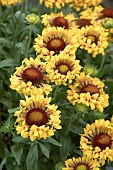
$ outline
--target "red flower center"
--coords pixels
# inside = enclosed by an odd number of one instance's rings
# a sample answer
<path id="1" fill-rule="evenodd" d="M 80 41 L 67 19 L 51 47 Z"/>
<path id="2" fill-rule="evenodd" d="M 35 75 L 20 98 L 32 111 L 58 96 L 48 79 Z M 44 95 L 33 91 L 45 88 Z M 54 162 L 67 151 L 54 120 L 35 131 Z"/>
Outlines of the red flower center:
<path id="1" fill-rule="evenodd" d="M 80 93 L 85 93 L 90 92 L 91 96 L 92 95 L 96 93 L 100 93 L 99 90 L 95 85 L 91 84 L 87 84 L 85 85 L 80 89 Z"/>
<path id="2" fill-rule="evenodd" d="M 57 17 L 52 20 L 52 25 L 56 27 L 62 27 L 66 29 L 68 29 L 69 25 L 68 24 L 67 18 L 66 20 L 64 17 Z"/>
<path id="3" fill-rule="evenodd" d="M 94 35 L 90 35 L 90 34 L 86 36 L 86 38 L 91 40 L 91 44 L 95 43 L 96 45 L 98 41 L 98 37 Z"/>
<path id="4" fill-rule="evenodd" d="M 68 71 L 72 71 L 72 70 L 71 66 L 67 63 L 64 62 L 60 62 L 55 65 L 55 69 L 57 69 L 59 73 L 64 74 L 62 75 L 66 75 Z"/>
<path id="5" fill-rule="evenodd" d="M 27 112 L 26 116 L 26 120 L 27 124 L 31 126 L 31 125 L 35 125 L 40 126 L 45 125 L 48 121 L 48 117 L 46 112 L 40 108 L 35 108 L 33 109 L 28 112 Z"/>
<path id="6" fill-rule="evenodd" d="M 91 25 L 91 23 L 89 19 L 78 19 L 76 23 L 79 27 L 79 28 L 84 27 L 87 25 L 89 25 L 87 26 Z"/>
<path id="7" fill-rule="evenodd" d="M 107 146 L 108 147 L 110 148 L 112 144 L 111 138 L 108 134 L 104 133 L 100 133 L 100 134 L 95 135 L 92 142 L 93 147 L 94 147 L 98 146 L 101 150 L 105 150 Z"/>
<path id="8" fill-rule="evenodd" d="M 74 168 L 74 170 L 90 170 L 90 166 L 85 163 L 77 163 Z"/>
<path id="9" fill-rule="evenodd" d="M 32 67 L 30 68 L 28 68 L 23 71 L 22 78 L 25 82 L 31 81 L 33 84 L 37 84 L 38 82 L 38 84 L 42 81 L 43 77 L 42 72 L 36 68 Z"/>
<path id="10" fill-rule="evenodd" d="M 107 8 L 106 8 L 100 12 L 103 14 L 103 18 L 108 17 L 109 18 L 113 18 L 113 9 Z"/>
<path id="11" fill-rule="evenodd" d="M 65 42 L 60 38 L 54 38 L 50 40 L 49 39 L 47 46 L 47 47 L 49 51 L 53 51 L 57 54 L 61 51 L 63 51 L 66 46 Z"/>

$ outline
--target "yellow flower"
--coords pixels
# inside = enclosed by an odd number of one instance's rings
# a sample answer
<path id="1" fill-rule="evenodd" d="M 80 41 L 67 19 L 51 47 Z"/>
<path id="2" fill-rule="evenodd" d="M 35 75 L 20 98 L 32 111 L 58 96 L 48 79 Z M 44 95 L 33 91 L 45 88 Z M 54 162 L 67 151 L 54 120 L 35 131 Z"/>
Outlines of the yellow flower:
<path id="1" fill-rule="evenodd" d="M 101 112 L 103 112 L 103 109 L 109 105 L 108 100 L 109 97 L 107 93 L 106 95 L 103 89 L 104 87 L 104 83 L 102 82 L 97 78 L 93 78 L 88 75 L 86 75 L 83 73 L 80 74 L 80 75 L 76 77 L 76 83 L 75 81 L 74 85 L 70 85 L 69 88 L 72 90 L 67 90 L 68 95 L 67 98 L 73 105 L 76 105 L 76 103 L 81 103 L 91 108 L 91 110 L 95 110 L 96 109 L 100 111 Z"/>
<path id="2" fill-rule="evenodd" d="M 72 0 L 41 0 L 39 1 L 41 5 L 43 1 L 45 5 L 47 8 L 51 8 L 55 7 L 53 6 L 56 5 L 56 7 L 60 9 L 71 1 Z"/>
<path id="3" fill-rule="evenodd" d="M 85 129 L 84 130 L 84 134 L 81 134 L 80 144 L 80 148 L 83 152 L 83 154 L 87 156 L 98 160 L 102 166 L 105 164 L 105 161 L 113 161 L 113 127 L 111 127 L 111 125 L 110 121 L 106 120 L 106 122 L 104 119 L 101 119 L 97 120 L 93 123 L 91 125 L 87 124 Z"/>
<path id="4" fill-rule="evenodd" d="M 58 54 L 62 53 L 62 52 L 70 55 L 70 56 L 75 54 L 75 52 L 77 49 L 79 45 L 78 40 L 79 31 L 77 31 L 75 35 L 73 35 L 73 31 L 65 29 L 61 27 L 46 27 L 42 32 L 42 36 L 38 35 L 37 39 L 36 37 L 35 39 L 35 43 L 34 47 L 37 54 L 42 54 L 42 58 L 45 60 L 47 60 L 51 58 L 54 54 Z"/>
<path id="5" fill-rule="evenodd" d="M 108 41 L 109 41 L 113 42 L 113 28 L 109 29 Z"/>
<path id="6" fill-rule="evenodd" d="M 83 9 L 87 9 L 89 7 L 94 7 L 98 5 L 103 1 L 101 0 L 92 0 L 94 1 L 88 0 L 78 0 L 74 1 L 76 0 L 71 0 L 72 4 L 71 2 L 71 7 L 75 8 L 77 12 L 78 11 L 83 10 Z"/>
<path id="7" fill-rule="evenodd" d="M 81 31 L 81 39 L 79 39 L 80 41 L 80 47 L 81 49 L 85 49 L 87 52 L 92 54 L 92 57 L 96 57 L 97 54 L 101 54 L 104 55 L 105 53 L 105 49 L 107 48 L 108 44 L 107 39 L 108 33 L 106 32 L 105 31 L 103 27 L 98 25 L 93 26 L 91 25 L 92 26 L 82 27 L 80 31 Z"/>
<path id="8" fill-rule="evenodd" d="M 76 21 L 75 22 L 77 27 L 80 29 L 83 27 L 87 26 L 92 25 L 91 20 L 92 19 L 82 18 L 77 18 L 75 19 Z"/>
<path id="9" fill-rule="evenodd" d="M 25 58 L 22 62 L 22 64 L 21 66 L 16 68 L 16 72 L 11 76 L 10 81 L 11 83 L 10 88 L 17 91 L 18 92 L 25 95 L 30 95 L 40 93 L 46 93 L 47 96 L 52 90 L 51 86 L 45 82 L 48 79 L 45 70 L 46 72 L 46 65 L 45 63 L 40 61 L 40 56 L 39 56 L 35 59 L 34 60 L 31 56 L 30 59 Z"/>
<path id="10" fill-rule="evenodd" d="M 22 0 L 0 0 L 0 3 L 5 6 L 12 5 L 16 5 L 18 3 L 22 2 Z"/>
<path id="11" fill-rule="evenodd" d="M 32 95 L 30 98 L 26 97 L 26 100 L 20 100 L 20 111 L 17 111 L 14 116 L 16 116 L 17 117 L 15 125 L 17 132 L 17 134 L 22 134 L 20 135 L 24 138 L 28 138 L 29 136 L 32 141 L 33 141 L 37 138 L 39 139 L 43 138 L 45 139 L 54 135 L 54 134 L 57 129 L 61 129 L 60 122 L 60 111 L 56 109 L 59 107 L 54 104 L 52 105 L 48 104 L 51 102 L 51 98 L 46 97 L 45 99 L 43 95 L 39 95 L 39 94 L 34 96 Z"/>
<path id="12" fill-rule="evenodd" d="M 39 17 L 35 14 L 33 13 L 28 15 L 27 14 L 26 19 L 27 21 L 32 24 L 36 24 L 39 20 Z"/>
<path id="13" fill-rule="evenodd" d="M 75 60 L 75 54 L 71 59 L 68 54 L 58 54 L 60 55 L 56 55 L 48 61 L 47 65 L 46 70 L 48 74 L 48 77 L 50 81 L 55 83 L 56 85 L 60 85 L 62 84 L 66 86 L 68 83 L 71 84 L 73 79 L 75 79 L 76 75 L 78 75 L 80 72 L 81 66 L 79 64 L 80 61 L 79 60 Z"/>
<path id="14" fill-rule="evenodd" d="M 93 157 L 88 157 L 85 156 L 77 158 L 74 157 L 70 159 L 67 159 L 65 162 L 66 167 L 62 168 L 62 170 L 99 170 L 100 165 L 98 161 L 93 159 L 91 158 Z"/>
<path id="15" fill-rule="evenodd" d="M 62 13 L 64 12 L 59 12 L 61 13 L 56 13 L 58 14 L 54 13 L 49 14 L 51 15 L 45 14 L 41 16 L 42 18 L 42 23 L 45 24 L 43 25 L 47 27 L 48 26 L 63 27 L 65 29 L 72 29 L 75 25 L 76 24 L 72 21 L 76 19 L 75 18 L 74 15 L 70 13 L 71 14 L 65 15 Z"/>

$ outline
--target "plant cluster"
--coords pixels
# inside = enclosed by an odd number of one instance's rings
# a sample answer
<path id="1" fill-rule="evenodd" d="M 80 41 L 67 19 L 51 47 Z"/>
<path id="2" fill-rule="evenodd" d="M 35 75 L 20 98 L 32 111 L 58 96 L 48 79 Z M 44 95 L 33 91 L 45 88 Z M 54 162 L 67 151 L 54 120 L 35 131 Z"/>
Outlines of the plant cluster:
<path id="1" fill-rule="evenodd" d="M 1 158 L 0 170 L 12 170 L 12 166 L 15 170 L 101 170 L 107 170 L 113 167 L 113 76 L 113 9 L 104 7 L 102 0 L 49 0 L 39 0 L 35 6 L 31 5 L 28 0 L 0 0 L 0 91 L 1 92 L 0 99 L 0 160 Z"/>

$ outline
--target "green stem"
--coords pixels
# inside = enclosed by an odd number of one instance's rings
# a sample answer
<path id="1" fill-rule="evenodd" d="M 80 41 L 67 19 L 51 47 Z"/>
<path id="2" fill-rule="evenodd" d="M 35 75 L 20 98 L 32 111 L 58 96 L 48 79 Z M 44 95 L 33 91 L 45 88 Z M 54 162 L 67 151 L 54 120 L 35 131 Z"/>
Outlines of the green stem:
<path id="1" fill-rule="evenodd" d="M 105 61 L 105 54 L 102 58 L 101 64 L 99 69 L 102 69 L 103 66 Z"/>
<path id="2" fill-rule="evenodd" d="M 26 0 L 25 1 L 25 9 L 24 7 L 25 11 L 25 13 L 28 9 L 28 2 L 30 1 Z"/>
<path id="3" fill-rule="evenodd" d="M 86 63 L 84 64 L 88 65 L 90 62 L 90 55 L 88 53 L 86 56 Z"/>
<path id="4" fill-rule="evenodd" d="M 32 25 L 30 25 L 29 35 L 28 40 L 27 48 L 26 53 L 26 57 L 28 57 L 30 45 L 31 41 L 32 29 Z"/>
<path id="5" fill-rule="evenodd" d="M 54 100 L 55 100 L 58 92 L 59 86 L 57 84 L 54 94 Z"/>

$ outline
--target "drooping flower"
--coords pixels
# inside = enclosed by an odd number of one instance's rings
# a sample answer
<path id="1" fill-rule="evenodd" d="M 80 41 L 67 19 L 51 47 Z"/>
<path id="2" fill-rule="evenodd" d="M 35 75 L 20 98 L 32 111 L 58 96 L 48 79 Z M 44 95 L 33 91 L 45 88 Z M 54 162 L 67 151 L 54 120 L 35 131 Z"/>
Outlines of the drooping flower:
<path id="1" fill-rule="evenodd" d="M 46 83 L 47 79 L 48 79 L 46 75 L 46 65 L 45 63 L 40 61 L 40 56 L 39 56 L 35 59 L 34 60 L 31 56 L 30 59 L 25 58 L 22 62 L 22 64 L 21 66 L 16 68 L 16 72 L 11 76 L 10 81 L 11 83 L 10 88 L 17 91 L 18 92 L 25 95 L 30 95 L 40 93 L 46 93 L 47 96 L 52 90 L 51 86 L 50 85 Z"/>
<path id="2" fill-rule="evenodd" d="M 75 79 L 76 75 L 78 75 L 80 72 L 81 66 L 79 64 L 80 61 L 79 60 L 75 60 L 75 54 L 74 56 L 70 58 L 68 54 L 62 54 L 64 53 L 57 55 L 56 54 L 53 58 L 52 57 L 50 61 L 48 61 L 47 65 L 46 70 L 48 74 L 48 77 L 50 81 L 55 83 L 56 85 L 60 85 L 62 84 L 66 86 L 67 84 L 71 84 L 73 79 Z"/>
<path id="3" fill-rule="evenodd" d="M 98 161 L 93 159 L 91 158 L 93 157 L 89 157 L 83 156 L 84 157 L 75 158 L 75 157 L 68 159 L 65 161 L 65 166 L 67 166 L 61 169 L 63 170 L 99 170 L 100 165 Z"/>
<path id="4" fill-rule="evenodd" d="M 88 157 L 91 157 L 98 160 L 101 163 L 102 167 L 105 163 L 105 161 L 113 161 L 113 127 L 111 127 L 110 122 L 110 121 L 102 119 L 98 119 L 100 120 L 95 120 L 95 122 L 90 125 L 91 124 L 87 124 L 85 129 L 84 130 L 84 134 L 81 134 L 80 145 L 80 149 L 84 152 L 82 153 Z"/>
<path id="5" fill-rule="evenodd" d="M 74 1 L 76 0 L 71 0 L 72 4 L 71 2 L 71 7 L 75 8 L 77 12 L 78 11 L 83 10 L 88 8 L 89 7 L 94 7 L 98 5 L 103 1 L 101 0 L 92 0 L 94 1 L 86 0 L 78 0 Z"/>
<path id="6" fill-rule="evenodd" d="M 27 21 L 32 24 L 36 24 L 39 20 L 39 16 L 33 13 L 28 15 L 27 14 L 26 19 Z"/>
<path id="7" fill-rule="evenodd" d="M 76 105 L 76 103 L 81 103 L 91 108 L 91 110 L 95 110 L 96 109 L 100 111 L 101 112 L 103 112 L 104 108 L 108 106 L 109 105 L 108 100 L 109 97 L 107 93 L 106 95 L 103 89 L 104 87 L 104 83 L 102 82 L 97 78 L 93 78 L 88 75 L 85 75 L 84 72 L 79 75 L 79 76 L 76 77 L 76 83 L 75 81 L 74 85 L 71 85 L 68 87 L 72 90 L 67 90 L 68 95 L 67 98 L 73 105 Z"/>
<path id="8" fill-rule="evenodd" d="M 63 12 L 59 12 L 61 13 L 51 13 L 50 15 L 46 14 L 45 14 L 41 16 L 42 18 L 42 24 L 43 22 L 44 26 L 48 26 L 63 27 L 65 29 L 72 29 L 75 25 L 76 24 L 72 21 L 76 19 L 75 18 L 74 15 L 70 13 L 71 14 L 64 15 Z"/>
<path id="9" fill-rule="evenodd" d="M 96 57 L 97 54 L 101 54 L 104 55 L 105 53 L 105 49 L 107 48 L 108 44 L 107 39 L 108 33 L 106 32 L 105 31 L 103 27 L 98 25 L 93 26 L 93 25 L 86 27 L 82 27 L 81 30 L 81 39 L 79 39 L 80 41 L 80 47 L 81 49 L 85 49 L 87 52 L 92 54 L 92 57 Z"/>
<path id="10" fill-rule="evenodd" d="M 43 1 L 45 5 L 47 8 L 53 8 L 55 6 L 59 9 L 60 9 L 71 1 L 72 0 L 41 0 L 39 1 L 41 5 Z"/>
<path id="11" fill-rule="evenodd" d="M 45 139 L 54 135 L 54 134 L 57 129 L 61 129 L 60 122 L 60 111 L 56 109 L 59 107 L 54 104 L 50 106 L 51 98 L 46 97 L 45 99 L 43 95 L 36 94 L 38 95 L 33 96 L 33 94 L 30 98 L 26 97 L 26 101 L 24 100 L 20 100 L 20 110 L 15 112 L 15 115 L 17 118 L 15 125 L 17 132 L 17 134 L 22 134 L 20 135 L 24 138 L 26 138 L 30 137 L 30 140 L 34 141 L 36 138 L 40 139 L 44 138 Z"/>
<path id="12" fill-rule="evenodd" d="M 73 32 L 70 30 L 65 29 L 61 27 L 46 27 L 42 32 L 42 36 L 38 35 L 37 39 L 36 37 L 35 39 L 35 43 L 34 47 L 37 54 L 42 54 L 42 58 L 45 60 L 47 60 L 51 58 L 54 54 L 58 54 L 62 53 L 62 52 L 70 55 L 70 56 L 75 54 L 75 52 L 77 49 L 79 45 L 78 40 L 78 32 L 77 30 L 76 35 L 73 35 Z"/>
<path id="13" fill-rule="evenodd" d="M 22 0 L 0 0 L 0 3 L 4 6 L 12 5 L 16 5 L 18 3 L 22 2 Z"/>

